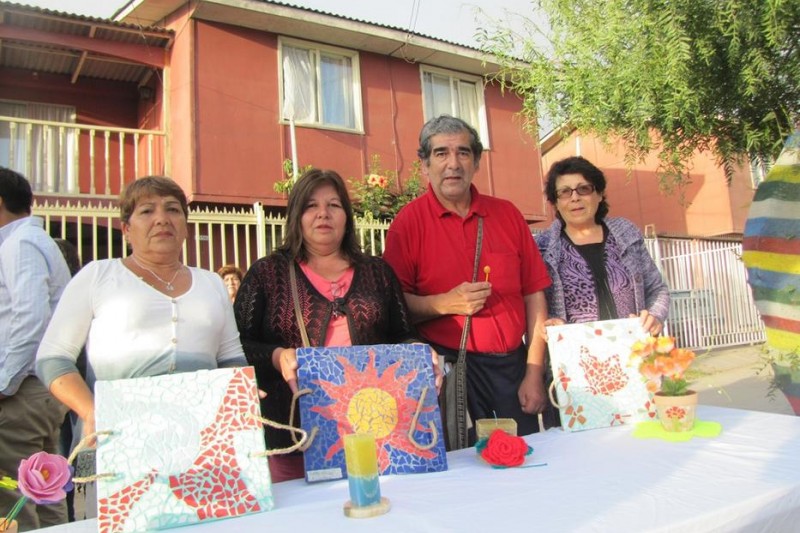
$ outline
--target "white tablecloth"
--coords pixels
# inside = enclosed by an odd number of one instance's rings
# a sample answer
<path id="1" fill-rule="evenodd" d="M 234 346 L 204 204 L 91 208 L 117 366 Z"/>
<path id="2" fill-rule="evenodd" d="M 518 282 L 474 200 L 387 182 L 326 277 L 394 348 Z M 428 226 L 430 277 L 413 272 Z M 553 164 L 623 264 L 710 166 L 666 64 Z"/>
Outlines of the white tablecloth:
<path id="1" fill-rule="evenodd" d="M 433 474 L 381 477 L 381 493 L 392 501 L 389 514 L 367 519 L 345 518 L 341 506 L 349 498 L 347 480 L 306 485 L 302 480 L 273 485 L 276 506 L 273 511 L 173 530 L 177 533 L 198 533 L 359 531 L 382 532 L 501 531 L 576 532 L 705 531 L 800 531 L 800 417 L 702 406 L 698 410 L 699 419 L 720 422 L 724 432 L 714 439 L 696 438 L 682 443 L 634 439 L 631 425 L 573 433 L 554 430 L 526 437 L 535 450 L 528 462 L 548 464 L 538 468 L 495 470 L 480 461 L 473 448 L 448 454 L 449 471 Z M 42 530 L 51 533 L 96 533 L 96 520 L 88 520 Z"/>

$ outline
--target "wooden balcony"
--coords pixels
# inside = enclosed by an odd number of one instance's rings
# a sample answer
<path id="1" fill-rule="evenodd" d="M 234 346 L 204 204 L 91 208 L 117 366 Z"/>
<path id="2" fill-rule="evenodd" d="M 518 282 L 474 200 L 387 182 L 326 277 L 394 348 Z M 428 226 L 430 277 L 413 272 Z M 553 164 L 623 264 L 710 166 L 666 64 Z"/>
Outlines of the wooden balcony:
<path id="1" fill-rule="evenodd" d="M 138 177 L 156 174 L 169 174 L 169 159 L 167 138 L 164 131 L 135 129 L 19 118 L 0 115 L 0 164 L 16 170 L 28 178 L 36 195 L 103 198 L 117 197 L 124 186 Z"/>

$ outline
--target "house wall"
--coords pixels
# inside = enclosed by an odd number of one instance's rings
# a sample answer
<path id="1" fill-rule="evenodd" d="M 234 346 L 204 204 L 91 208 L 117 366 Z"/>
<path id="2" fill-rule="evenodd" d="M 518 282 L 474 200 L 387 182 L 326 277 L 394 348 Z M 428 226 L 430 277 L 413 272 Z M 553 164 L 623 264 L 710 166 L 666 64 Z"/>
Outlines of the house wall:
<path id="1" fill-rule="evenodd" d="M 274 191 L 274 183 L 284 178 L 281 162 L 292 157 L 289 126 L 280 123 L 278 35 L 198 20 L 191 23 L 192 31 L 176 32 L 182 22 L 175 20 L 176 38 L 171 61 L 171 109 L 182 116 L 172 118 L 174 176 L 183 183 L 191 183 L 191 199 L 195 201 L 247 204 L 259 201 L 269 206 L 285 206 L 285 196 Z M 337 170 L 344 178 L 359 178 L 367 172 L 373 155 L 378 155 L 383 170 L 398 172 L 401 180 L 406 179 L 416 156 L 419 130 L 424 122 L 419 65 L 362 51 L 359 55 L 364 125 L 364 134 L 296 126 L 297 152 L 300 166 L 310 165 Z M 502 95 L 498 87 L 489 84 L 485 91 L 491 146 L 474 181 L 481 191 L 513 200 L 529 220 L 545 217 L 544 204 L 534 191 L 542 191 L 540 155 L 537 144 L 524 132 L 513 116 L 521 107 L 521 101 L 508 94 Z M 187 168 L 187 155 L 193 153 L 195 158 Z M 186 109 L 193 99 L 194 116 Z M 188 82 L 194 78 L 194 90 Z M 194 173 L 193 181 L 186 175 Z"/>
<path id="2" fill-rule="evenodd" d="M 610 207 L 610 216 L 621 216 L 629 219 L 641 228 L 652 223 L 660 234 L 711 236 L 743 232 L 746 216 L 755 191 L 747 167 L 737 169 L 729 186 L 722 168 L 716 162 L 711 154 L 704 152 L 696 154 L 692 161 L 690 173 L 691 182 L 682 189 L 666 194 L 659 189 L 659 182 L 656 172 L 658 165 L 657 154 L 652 154 L 628 172 L 624 160 L 624 150 L 621 143 L 607 147 L 595 137 L 574 133 L 543 155 L 542 163 L 545 174 L 553 163 L 564 158 L 580 154 L 602 169 L 607 179 L 607 197 Z M 549 209 L 549 221 L 553 216 L 553 210 Z"/>
<path id="3" fill-rule="evenodd" d="M 195 151 L 194 124 L 196 120 L 194 110 L 195 99 L 194 84 L 194 42 L 195 24 L 189 16 L 188 4 L 171 14 L 165 23 L 166 27 L 175 31 L 175 38 L 168 56 L 168 66 L 164 77 L 170 81 L 165 85 L 166 125 L 169 144 L 171 177 L 183 188 L 189 201 L 193 201 L 192 194 L 195 189 L 195 179 L 196 165 L 194 155 Z"/>

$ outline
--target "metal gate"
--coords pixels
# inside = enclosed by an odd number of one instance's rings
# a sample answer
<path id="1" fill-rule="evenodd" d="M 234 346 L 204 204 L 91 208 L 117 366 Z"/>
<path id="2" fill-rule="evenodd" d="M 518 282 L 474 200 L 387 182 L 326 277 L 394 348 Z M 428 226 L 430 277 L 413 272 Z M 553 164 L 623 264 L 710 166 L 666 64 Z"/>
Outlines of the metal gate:
<path id="1" fill-rule="evenodd" d="M 747 271 L 741 260 L 742 250 L 741 242 L 733 240 L 663 238 L 648 238 L 646 241 L 651 254 L 660 266 L 671 293 L 670 313 L 667 321 L 670 334 L 675 336 L 681 346 L 697 350 L 761 343 L 766 340 L 764 327 L 754 303 L 747 279 Z"/>

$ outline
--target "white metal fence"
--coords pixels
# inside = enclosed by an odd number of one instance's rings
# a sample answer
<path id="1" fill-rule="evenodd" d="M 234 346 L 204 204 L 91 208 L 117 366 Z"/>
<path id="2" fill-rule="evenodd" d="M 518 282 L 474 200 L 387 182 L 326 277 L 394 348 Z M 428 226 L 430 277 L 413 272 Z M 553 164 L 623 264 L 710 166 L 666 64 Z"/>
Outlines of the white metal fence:
<path id="1" fill-rule="evenodd" d="M 660 266 L 672 294 L 672 300 L 668 325 L 671 334 L 676 336 L 681 346 L 698 350 L 765 342 L 765 333 L 746 281 L 746 270 L 741 260 L 741 242 L 699 239 L 647 238 L 645 242 L 651 254 Z M 257 259 L 271 253 L 283 240 L 286 225 L 283 216 L 266 213 L 261 204 L 255 203 L 252 207 L 224 209 L 203 207 L 190 209 L 188 236 L 183 253 L 185 264 L 213 270 L 231 262 L 245 270 Z M 64 238 L 78 245 L 83 262 L 104 258 L 121 257 L 127 255 L 127 246 L 121 233 L 117 205 L 109 201 L 100 206 L 77 202 L 35 204 L 33 213 L 45 219 L 47 229 L 52 236 Z M 355 226 L 363 251 L 378 256 L 383 252 L 388 222 L 357 218 Z"/>
<path id="2" fill-rule="evenodd" d="M 283 242 L 286 222 L 284 216 L 267 213 L 259 202 L 248 208 L 190 208 L 187 240 L 184 245 L 183 256 L 185 264 L 215 271 L 224 264 L 235 264 L 245 270 L 257 259 L 270 253 Z M 118 206 L 110 201 L 90 203 L 79 201 L 34 203 L 33 214 L 44 219 L 46 228 L 51 236 L 68 240 L 78 247 L 81 260 L 85 263 L 93 260 L 127 256 L 127 245 L 121 231 Z M 363 251 L 373 255 L 381 255 L 384 249 L 386 232 L 390 223 L 371 219 L 356 218 L 356 232 Z"/>
<path id="3" fill-rule="evenodd" d="M 764 327 L 754 303 L 747 281 L 747 271 L 741 260 L 742 246 L 741 241 L 696 239 L 659 238 L 646 240 L 650 252 L 660 266 L 672 295 L 668 324 L 670 334 L 675 336 L 682 347 L 698 350 L 758 343 L 766 341 Z"/>

